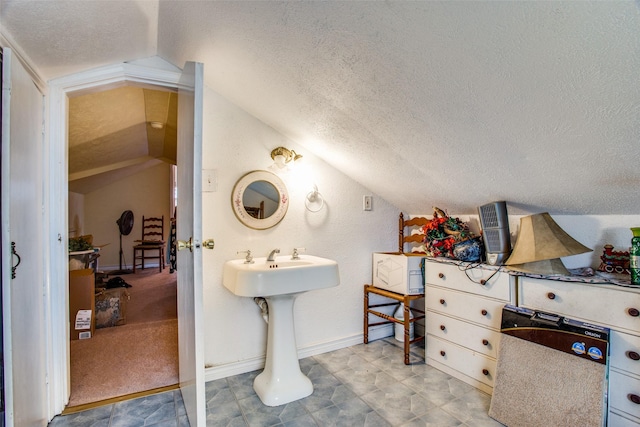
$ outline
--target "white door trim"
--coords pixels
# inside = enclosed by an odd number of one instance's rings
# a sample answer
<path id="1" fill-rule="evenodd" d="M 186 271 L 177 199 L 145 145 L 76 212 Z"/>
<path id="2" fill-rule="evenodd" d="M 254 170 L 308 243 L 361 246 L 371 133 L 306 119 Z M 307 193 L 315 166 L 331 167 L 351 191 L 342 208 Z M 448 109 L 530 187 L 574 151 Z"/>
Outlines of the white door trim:
<path id="1" fill-rule="evenodd" d="M 177 89 L 181 73 L 126 63 L 121 63 L 67 76 L 50 81 L 49 91 L 50 133 L 47 155 L 49 159 L 49 194 L 58 196 L 50 198 L 50 247 L 51 263 L 50 278 L 51 312 L 50 331 L 52 350 L 48 358 L 50 391 L 50 418 L 62 412 L 67 404 L 70 393 L 70 360 L 68 322 L 68 245 L 59 243 L 68 241 L 68 151 L 67 140 L 68 98 L 88 93 L 95 92 L 130 84 L 138 86 L 163 87 L 172 90 Z"/>

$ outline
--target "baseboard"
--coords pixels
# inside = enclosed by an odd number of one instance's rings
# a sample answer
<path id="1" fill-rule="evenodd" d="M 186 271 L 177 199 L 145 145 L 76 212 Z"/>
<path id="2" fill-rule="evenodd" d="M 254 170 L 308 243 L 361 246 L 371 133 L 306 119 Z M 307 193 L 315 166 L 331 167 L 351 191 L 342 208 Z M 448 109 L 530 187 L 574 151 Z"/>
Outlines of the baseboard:
<path id="1" fill-rule="evenodd" d="M 99 265 L 98 270 L 107 273 L 120 270 L 119 265 Z M 159 269 L 159 263 L 155 262 L 153 263 L 145 263 L 145 267 L 144 270 L 138 266 L 136 270 L 142 271 L 146 270 L 151 269 Z M 127 265 L 122 269 L 131 270 L 132 272 L 133 267 Z M 168 263 L 165 263 L 165 267 L 167 267 Z"/>
<path id="2" fill-rule="evenodd" d="M 218 366 L 205 367 L 205 382 L 212 381 L 253 371 L 263 369 L 265 362 L 265 356 L 247 359 Z M 300 360 L 308 357 L 353 346 L 358 345 L 363 343 L 363 334 L 357 334 L 352 336 L 346 337 L 331 341 L 312 345 L 298 349 L 298 356 Z M 394 331 L 392 325 L 384 325 L 371 328 L 369 332 L 369 341 L 373 341 L 392 336 Z"/>

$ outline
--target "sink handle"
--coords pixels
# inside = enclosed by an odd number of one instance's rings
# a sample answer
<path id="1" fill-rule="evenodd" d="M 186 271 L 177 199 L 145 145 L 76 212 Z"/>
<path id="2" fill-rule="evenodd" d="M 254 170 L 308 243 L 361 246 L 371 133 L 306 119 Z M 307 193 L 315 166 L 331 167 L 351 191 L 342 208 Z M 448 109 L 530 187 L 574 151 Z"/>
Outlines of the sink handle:
<path id="1" fill-rule="evenodd" d="M 237 254 L 240 254 L 245 253 L 246 255 L 244 264 L 250 264 L 254 263 L 253 257 L 251 253 L 251 250 L 247 250 L 243 251 L 238 251 Z"/>
<path id="2" fill-rule="evenodd" d="M 294 248 L 293 251 L 291 259 L 294 260 L 300 259 L 299 258 L 299 254 L 300 252 L 304 252 L 307 250 L 303 247 L 298 247 L 300 248 Z"/>

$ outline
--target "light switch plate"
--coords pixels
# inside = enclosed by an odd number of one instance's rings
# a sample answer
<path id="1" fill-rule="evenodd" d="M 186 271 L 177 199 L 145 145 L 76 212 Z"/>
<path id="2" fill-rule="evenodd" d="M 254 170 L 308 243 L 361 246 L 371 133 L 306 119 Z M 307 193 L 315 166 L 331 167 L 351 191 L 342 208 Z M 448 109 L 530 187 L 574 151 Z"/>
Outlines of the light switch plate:
<path id="1" fill-rule="evenodd" d="M 364 195 L 363 198 L 363 210 L 366 211 L 371 211 L 372 209 L 372 196 L 370 195 Z"/>
<path id="2" fill-rule="evenodd" d="M 217 170 L 213 169 L 202 169 L 202 192 L 217 192 Z"/>

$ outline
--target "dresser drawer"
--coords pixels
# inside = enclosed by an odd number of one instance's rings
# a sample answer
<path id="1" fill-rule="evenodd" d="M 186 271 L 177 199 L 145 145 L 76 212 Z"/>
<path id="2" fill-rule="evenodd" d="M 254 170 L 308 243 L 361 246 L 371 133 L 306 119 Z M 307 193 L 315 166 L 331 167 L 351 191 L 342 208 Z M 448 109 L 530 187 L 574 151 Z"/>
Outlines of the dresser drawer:
<path id="1" fill-rule="evenodd" d="M 630 288 L 557 281 L 518 277 L 519 300 L 518 305 L 534 309 L 560 314 L 571 318 L 588 321 L 599 325 L 632 331 L 640 331 L 640 293 Z"/>
<path id="2" fill-rule="evenodd" d="M 427 261 L 425 264 L 425 283 L 438 286 L 475 294 L 491 298 L 499 299 L 508 302 L 513 301 L 514 295 L 514 278 L 505 272 L 475 267 L 466 269 L 462 266 Z"/>
<path id="3" fill-rule="evenodd" d="M 450 341 L 493 358 L 497 358 L 497 351 L 501 333 L 496 331 L 462 321 L 457 319 L 433 312 L 427 312 L 426 319 L 426 329 L 427 333 L 442 339 Z"/>
<path id="4" fill-rule="evenodd" d="M 640 376 L 640 337 L 627 334 L 616 331 L 611 331 L 610 338 L 610 355 L 609 362 L 611 367 L 617 369 L 627 371 Z"/>
<path id="5" fill-rule="evenodd" d="M 609 376 L 609 404 L 611 408 L 615 408 L 619 412 L 629 414 L 637 418 L 640 418 L 640 403 L 635 403 L 636 399 L 640 399 L 640 380 L 619 373 L 615 371 L 610 371 Z"/>
<path id="6" fill-rule="evenodd" d="M 618 414 L 610 412 L 608 418 L 608 427 L 638 427 L 640 424 L 640 420 L 636 421 L 631 420 Z"/>
<path id="7" fill-rule="evenodd" d="M 426 346 L 426 357 L 448 366 L 465 375 L 489 386 L 493 387 L 496 368 L 496 361 L 479 353 L 438 338 L 431 335 L 427 335 Z"/>
<path id="8" fill-rule="evenodd" d="M 433 311 L 471 321 L 484 326 L 499 330 L 501 322 L 502 309 L 505 303 L 491 299 L 479 297 L 471 294 L 431 286 L 427 286 L 425 293 L 425 302 L 427 311 Z"/>

